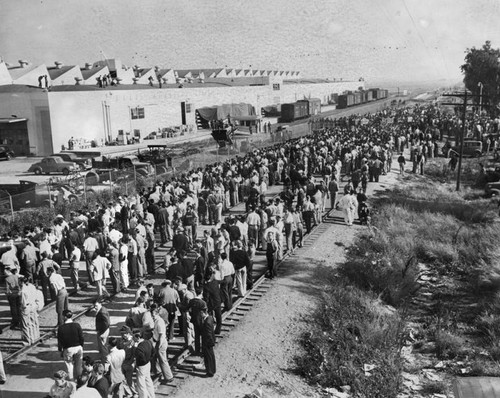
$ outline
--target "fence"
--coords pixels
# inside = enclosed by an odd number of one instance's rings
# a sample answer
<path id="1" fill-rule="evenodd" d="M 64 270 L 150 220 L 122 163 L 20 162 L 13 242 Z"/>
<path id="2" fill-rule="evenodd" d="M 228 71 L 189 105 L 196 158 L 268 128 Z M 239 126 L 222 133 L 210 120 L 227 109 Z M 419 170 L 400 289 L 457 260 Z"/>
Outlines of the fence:
<path id="1" fill-rule="evenodd" d="M 171 167 L 167 167 L 165 163 L 154 165 L 148 170 L 131 168 L 123 170 L 90 171 L 86 174 L 76 173 L 61 177 L 51 177 L 47 183 L 40 184 L 32 183 L 0 187 L 0 215 L 6 225 L 15 222 L 21 211 L 36 208 L 51 208 L 55 211 L 63 213 L 71 209 L 90 208 L 96 203 L 104 204 L 120 195 L 131 195 L 143 187 L 152 186 L 157 178 L 171 179 L 196 168 L 223 161 L 236 156 L 244 156 L 255 149 L 271 146 L 277 143 L 309 134 L 309 124 L 301 124 L 294 126 L 290 126 L 288 130 L 271 134 L 261 133 L 236 137 L 233 144 L 221 149 L 212 138 L 200 142 L 190 143 L 177 147 Z"/>

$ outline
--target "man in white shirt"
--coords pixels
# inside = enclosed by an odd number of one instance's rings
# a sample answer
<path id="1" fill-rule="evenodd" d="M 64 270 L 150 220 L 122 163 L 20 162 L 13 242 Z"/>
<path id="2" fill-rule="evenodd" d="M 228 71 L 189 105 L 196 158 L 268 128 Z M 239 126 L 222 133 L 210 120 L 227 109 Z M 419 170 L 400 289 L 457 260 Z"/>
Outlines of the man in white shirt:
<path id="1" fill-rule="evenodd" d="M 117 348 L 119 341 L 116 337 L 110 337 L 108 341 L 110 348 L 109 353 L 106 358 L 106 367 L 109 371 L 110 380 L 111 382 L 110 391 L 113 396 L 122 397 L 126 395 L 129 396 L 133 395 L 131 390 L 126 381 L 125 376 L 122 370 L 122 366 L 125 360 L 126 353 L 125 350 Z"/>
<path id="2" fill-rule="evenodd" d="M 227 311 L 232 308 L 232 298 L 233 276 L 235 273 L 234 265 L 229 261 L 225 252 L 221 252 L 220 257 L 219 270 L 221 274 L 221 283 L 220 285 L 221 297 L 224 304 L 224 310 Z"/>
<path id="3" fill-rule="evenodd" d="M 94 255 L 95 251 L 99 248 L 97 240 L 94 238 L 94 234 L 92 231 L 84 241 L 83 246 L 85 254 L 86 263 L 88 276 L 89 278 L 89 282 L 92 283 L 94 282 L 93 275 L 91 271 L 91 263 L 94 257 Z"/>
<path id="4" fill-rule="evenodd" d="M 58 326 L 62 325 L 65 321 L 65 317 L 63 315 L 63 311 L 68 309 L 69 301 L 65 283 L 63 277 L 59 274 L 55 273 L 53 268 L 50 267 L 46 270 L 49 277 L 49 282 L 52 288 L 56 295 L 56 311 L 58 315 Z"/>

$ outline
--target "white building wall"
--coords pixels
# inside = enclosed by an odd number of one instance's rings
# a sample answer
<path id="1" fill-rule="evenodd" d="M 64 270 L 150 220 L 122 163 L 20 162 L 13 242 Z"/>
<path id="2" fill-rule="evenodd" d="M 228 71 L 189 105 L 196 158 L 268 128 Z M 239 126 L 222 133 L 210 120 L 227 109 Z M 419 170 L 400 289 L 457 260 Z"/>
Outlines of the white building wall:
<path id="1" fill-rule="evenodd" d="M 52 146 L 50 140 L 51 131 L 49 121 L 49 111 L 48 92 L 39 90 L 30 92 L 0 93 L 0 117 L 8 117 L 15 115 L 20 118 L 27 118 L 28 135 L 30 144 L 30 153 L 37 155 L 48 155 L 52 153 Z"/>
<path id="2" fill-rule="evenodd" d="M 186 83 L 183 88 L 131 90 L 106 90 L 70 92 L 49 92 L 49 98 L 54 148 L 58 149 L 63 145 L 67 145 L 67 141 L 71 137 L 95 140 L 99 143 L 106 141 L 106 131 L 104 119 L 104 112 L 107 107 L 110 118 L 111 138 L 116 139 L 119 130 L 126 132 L 140 130 L 142 138 L 150 133 L 159 129 L 181 125 L 181 101 L 191 105 L 191 112 L 186 114 L 187 125 L 196 125 L 195 110 L 198 108 L 231 103 L 251 103 L 259 115 L 261 107 L 272 104 L 292 102 L 307 97 L 319 98 L 323 101 L 326 95 L 341 93 L 346 90 L 356 90 L 363 82 L 334 82 L 321 84 L 280 85 L 280 90 L 273 90 L 273 85 L 261 86 L 202 87 L 191 87 Z M 131 108 L 144 107 L 145 119 L 131 119 Z"/>
<path id="3" fill-rule="evenodd" d="M 12 79 L 9 72 L 7 67 L 5 63 L 4 62 L 0 62 L 0 85 L 5 85 L 12 84 Z"/>

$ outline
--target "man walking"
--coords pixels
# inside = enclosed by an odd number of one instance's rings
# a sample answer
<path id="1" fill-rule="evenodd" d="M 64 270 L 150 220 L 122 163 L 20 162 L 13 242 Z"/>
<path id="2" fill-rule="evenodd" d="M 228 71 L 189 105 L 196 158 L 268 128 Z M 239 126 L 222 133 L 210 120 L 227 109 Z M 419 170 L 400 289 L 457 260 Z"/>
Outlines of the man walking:
<path id="1" fill-rule="evenodd" d="M 58 348 L 65 363 L 70 377 L 72 377 L 75 382 L 82 373 L 82 363 L 84 339 L 83 331 L 79 323 L 76 323 L 72 321 L 73 313 L 69 310 L 64 310 L 63 314 L 65 321 L 63 325 L 59 326 L 57 334 L 58 342 Z"/>

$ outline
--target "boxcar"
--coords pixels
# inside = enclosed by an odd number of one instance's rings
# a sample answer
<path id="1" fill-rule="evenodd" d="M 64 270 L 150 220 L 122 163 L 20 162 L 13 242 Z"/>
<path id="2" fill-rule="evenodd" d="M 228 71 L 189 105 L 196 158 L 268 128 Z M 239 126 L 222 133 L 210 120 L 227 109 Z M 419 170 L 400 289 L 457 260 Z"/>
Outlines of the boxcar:
<path id="1" fill-rule="evenodd" d="M 286 104 L 282 104 L 281 109 L 281 115 L 280 122 L 284 122 L 286 123 L 301 119 L 307 117 L 309 114 L 309 103 L 306 101 L 302 101 L 293 103 Z"/>

